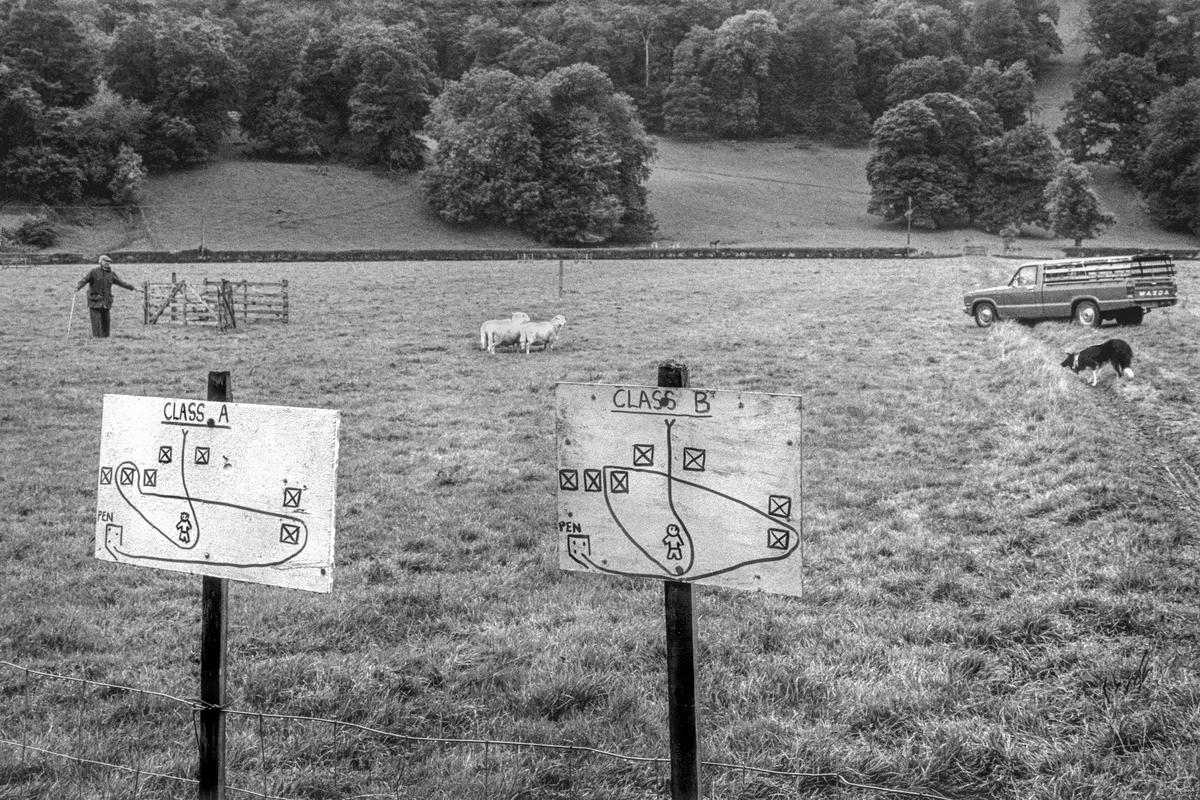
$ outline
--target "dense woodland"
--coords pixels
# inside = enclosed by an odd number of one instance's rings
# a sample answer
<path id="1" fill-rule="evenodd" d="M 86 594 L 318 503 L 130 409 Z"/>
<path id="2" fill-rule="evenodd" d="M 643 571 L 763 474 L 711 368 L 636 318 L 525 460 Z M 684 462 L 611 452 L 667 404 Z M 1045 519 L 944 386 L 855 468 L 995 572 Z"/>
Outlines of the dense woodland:
<path id="1" fill-rule="evenodd" d="M 65 207 L 83 201 L 136 205 L 147 174 L 206 162 L 236 124 L 264 158 L 338 159 L 394 169 L 421 170 L 431 205 L 446 220 L 512 223 L 546 241 L 644 240 L 653 229 L 642 187 L 654 149 L 649 132 L 678 136 L 743 138 L 793 134 L 835 144 L 872 146 L 870 212 L 925 227 L 973 225 L 993 230 L 1036 223 L 1069 235 L 1094 235 L 1105 219 L 1098 207 L 1058 228 L 1047 203 L 1046 188 L 1074 162 L 1114 162 L 1142 187 L 1157 219 L 1167 228 L 1200 231 L 1200 9 L 1193 0 L 1088 0 L 1094 49 L 1057 136 L 1065 151 L 1032 118 L 1034 82 L 1040 69 L 1062 49 L 1052 0 L 302 0 L 0 0 L 0 191 L 7 197 Z M 1087 205 L 1087 180 L 1070 182 Z"/>

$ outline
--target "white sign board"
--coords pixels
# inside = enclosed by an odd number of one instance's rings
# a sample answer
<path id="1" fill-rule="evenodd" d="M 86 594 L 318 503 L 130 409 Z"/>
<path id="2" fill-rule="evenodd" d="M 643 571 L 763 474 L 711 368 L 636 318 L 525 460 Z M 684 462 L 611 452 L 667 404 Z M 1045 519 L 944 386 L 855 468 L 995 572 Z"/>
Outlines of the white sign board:
<path id="1" fill-rule="evenodd" d="M 558 455 L 559 565 L 564 569 L 719 585 L 799 596 L 802 585 L 801 467 L 802 405 L 800 396 L 703 389 L 561 383 L 556 392 Z"/>
<path id="2" fill-rule="evenodd" d="M 334 550 L 335 483 L 338 454 L 338 411 L 183 399 L 104 395 L 97 500 L 95 555 L 98 559 L 319 592 L 331 591 Z"/>

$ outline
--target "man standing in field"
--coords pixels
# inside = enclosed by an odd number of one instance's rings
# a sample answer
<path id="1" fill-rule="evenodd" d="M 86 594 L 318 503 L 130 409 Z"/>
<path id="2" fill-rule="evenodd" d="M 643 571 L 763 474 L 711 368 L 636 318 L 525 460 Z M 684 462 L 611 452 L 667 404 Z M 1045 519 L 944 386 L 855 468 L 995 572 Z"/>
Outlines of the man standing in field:
<path id="1" fill-rule="evenodd" d="M 76 292 L 88 285 L 88 303 L 93 338 L 107 338 L 110 334 L 110 311 L 113 301 L 111 286 L 115 284 L 129 290 L 135 290 L 134 286 L 120 279 L 112 269 L 111 260 L 108 255 L 100 255 L 97 267 L 89 271 L 76 287 Z"/>

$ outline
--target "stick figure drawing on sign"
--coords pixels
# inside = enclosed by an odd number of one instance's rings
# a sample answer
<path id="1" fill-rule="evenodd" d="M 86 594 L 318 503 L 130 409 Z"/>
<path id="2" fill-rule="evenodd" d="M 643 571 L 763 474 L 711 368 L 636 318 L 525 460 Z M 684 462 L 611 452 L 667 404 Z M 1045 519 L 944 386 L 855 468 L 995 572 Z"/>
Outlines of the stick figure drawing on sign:
<path id="1" fill-rule="evenodd" d="M 678 525 L 671 524 L 667 526 L 667 534 L 663 537 L 662 542 L 667 548 L 666 560 L 683 560 L 682 550 L 684 542 Z"/>
<path id="2" fill-rule="evenodd" d="M 180 542 L 187 543 L 190 541 L 190 534 L 193 526 L 188 512 L 181 512 L 179 521 L 175 526 L 179 533 L 178 537 Z"/>

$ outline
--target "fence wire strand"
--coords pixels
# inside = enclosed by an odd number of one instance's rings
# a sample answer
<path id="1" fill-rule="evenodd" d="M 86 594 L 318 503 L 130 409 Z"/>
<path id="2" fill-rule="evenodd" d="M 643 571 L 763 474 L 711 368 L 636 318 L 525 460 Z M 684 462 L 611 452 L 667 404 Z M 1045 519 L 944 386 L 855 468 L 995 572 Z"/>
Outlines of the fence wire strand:
<path id="1" fill-rule="evenodd" d="M 330 725 L 335 749 L 338 731 L 352 731 L 396 742 L 454 747 L 483 747 L 484 797 L 491 798 L 491 765 L 493 748 L 509 748 L 517 755 L 524 748 L 543 753 L 559 753 L 565 755 L 574 797 L 574 757 L 583 754 L 634 764 L 670 765 L 670 758 L 627 754 L 584 745 L 520 741 L 505 739 L 403 734 L 353 722 L 313 716 L 281 714 L 224 707 L 223 712 L 230 717 L 247 718 L 257 729 L 261 791 L 226 785 L 226 792 L 261 800 L 303 800 L 299 798 L 268 794 L 267 783 L 265 721 L 278 720 L 284 725 L 285 735 L 293 722 Z M 84 678 L 47 672 L 0 660 L 0 666 L 23 674 L 25 705 L 19 740 L 0 734 L 0 745 L 18 749 L 23 761 L 28 751 L 73 763 L 78 772 L 79 796 L 83 797 L 84 770 L 90 766 L 133 774 L 135 798 L 144 781 L 156 779 L 194 786 L 198 785 L 198 779 L 146 769 L 138 741 L 135 765 L 121 764 L 38 746 L 29 741 L 30 695 L 29 676 L 79 684 L 79 719 L 75 739 L 77 750 L 83 751 L 83 715 L 85 695 L 88 687 L 129 693 L 140 697 L 143 704 L 151 696 L 188 708 L 196 738 L 199 712 L 211 706 L 196 699 Z M 933 791 L 886 787 L 855 781 L 838 772 L 811 772 L 773 769 L 716 761 L 702 761 L 702 767 L 740 774 L 743 790 L 749 775 L 793 780 L 799 790 L 801 781 L 816 781 L 862 791 L 921 800 L 950 800 L 944 795 Z M 394 794 L 399 797 L 403 766 L 398 766 Z M 346 799 L 384 798 L 379 794 L 358 794 Z"/>

